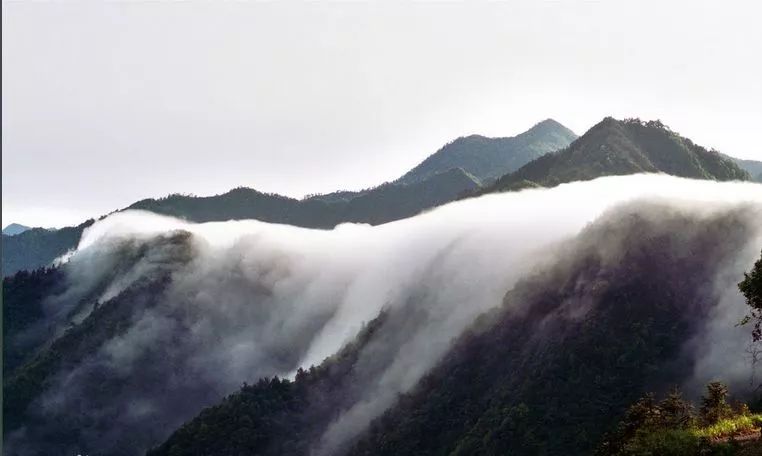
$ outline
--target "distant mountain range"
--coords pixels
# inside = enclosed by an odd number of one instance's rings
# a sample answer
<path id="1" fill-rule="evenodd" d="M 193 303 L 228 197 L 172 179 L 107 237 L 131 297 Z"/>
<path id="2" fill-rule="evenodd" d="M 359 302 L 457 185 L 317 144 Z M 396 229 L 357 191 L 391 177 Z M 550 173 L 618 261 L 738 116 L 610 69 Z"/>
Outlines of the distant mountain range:
<path id="1" fill-rule="evenodd" d="M 331 198 L 315 197 L 299 200 L 275 194 L 267 194 L 248 188 L 238 188 L 224 194 L 210 197 L 195 197 L 175 195 L 159 199 L 147 199 L 135 203 L 126 209 L 139 209 L 199 222 L 239 219 L 256 219 L 269 222 L 316 228 L 331 228 L 341 223 L 348 222 L 377 224 L 412 216 L 424 209 L 437 206 L 477 189 L 479 185 L 475 178 L 459 168 L 453 168 L 430 176 L 424 180 L 408 184 L 387 183 L 375 188 L 358 192 L 345 192 Z"/>
<path id="2" fill-rule="evenodd" d="M 21 233 L 30 229 L 30 227 L 16 223 L 11 223 L 2 230 L 3 235 L 13 236 Z"/>
<path id="3" fill-rule="evenodd" d="M 472 136 L 454 141 L 437 152 L 397 181 L 360 191 L 343 191 L 314 196 L 300 200 L 275 194 L 268 194 L 249 188 L 238 188 L 224 194 L 207 197 L 173 195 L 163 198 L 138 201 L 125 209 L 142 209 L 195 221 L 221 221 L 233 219 L 252 219 L 315 228 L 330 228 L 345 222 L 379 224 L 412 216 L 422 211 L 462 197 L 479 189 L 482 181 L 501 175 L 499 171 L 490 171 L 489 165 L 501 170 L 514 170 L 536 157 L 568 145 L 577 136 L 558 122 L 546 120 L 514 138 L 491 138 Z M 6 277 L 20 270 L 42 267 L 75 246 L 83 230 L 94 221 L 90 220 L 75 227 L 69 227 L 53 232 L 35 229 L 20 236 L 3 236 L 3 273 Z M 480 158 L 483 151 L 489 159 Z"/>
<path id="4" fill-rule="evenodd" d="M 250 188 L 238 188 L 224 194 L 207 197 L 173 195 L 163 198 L 138 201 L 125 209 L 141 209 L 198 222 L 237 219 L 251 219 L 315 228 L 330 228 L 345 222 L 380 224 L 416 215 L 422 211 L 454 200 L 485 193 L 513 190 L 534 186 L 551 186 L 570 181 L 592 179 L 599 176 L 654 172 L 701 179 L 726 180 L 762 179 L 762 162 L 736 159 L 702 147 L 670 130 L 659 121 L 642 122 L 636 119 L 618 120 L 608 117 L 580 137 L 556 121 L 548 119 L 537 124 L 526 132 L 510 138 L 491 138 L 475 135 L 459 138 L 446 145 L 396 181 L 361 191 L 341 191 L 299 200 L 275 194 L 266 194 Z M 94 221 L 89 220 L 79 225 L 55 231 L 32 229 L 17 235 L 2 237 L 4 277 L 23 269 L 43 267 L 75 246 L 83 230 Z"/>

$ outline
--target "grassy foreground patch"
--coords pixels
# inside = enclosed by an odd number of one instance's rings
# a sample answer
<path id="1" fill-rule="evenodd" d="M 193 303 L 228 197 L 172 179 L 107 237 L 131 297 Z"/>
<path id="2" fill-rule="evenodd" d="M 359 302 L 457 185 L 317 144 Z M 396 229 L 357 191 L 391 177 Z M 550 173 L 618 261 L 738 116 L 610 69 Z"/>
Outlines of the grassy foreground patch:
<path id="1" fill-rule="evenodd" d="M 740 446 L 735 439 L 759 430 L 762 425 L 762 415 L 754 414 L 723 419 L 711 425 L 703 427 L 691 427 L 683 429 L 651 429 L 638 431 L 635 436 L 625 444 L 617 454 L 631 456 L 655 456 L 734 455 L 739 454 Z"/>
<path id="2" fill-rule="evenodd" d="M 745 415 L 722 419 L 716 423 L 702 428 L 693 429 L 689 431 L 699 438 L 718 439 L 726 438 L 745 434 L 756 430 L 762 427 L 762 414 L 755 414 L 751 415 Z"/>

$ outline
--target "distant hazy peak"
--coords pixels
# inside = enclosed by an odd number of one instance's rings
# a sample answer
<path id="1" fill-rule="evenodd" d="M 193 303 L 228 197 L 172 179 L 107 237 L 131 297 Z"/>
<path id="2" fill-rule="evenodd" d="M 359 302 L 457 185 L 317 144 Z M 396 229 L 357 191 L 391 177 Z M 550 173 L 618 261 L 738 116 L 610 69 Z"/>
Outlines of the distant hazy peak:
<path id="1" fill-rule="evenodd" d="M 398 182 L 407 184 L 419 181 L 454 168 L 460 168 L 480 181 L 490 181 L 515 170 L 532 160 L 547 153 L 566 147 L 578 136 L 572 131 L 553 119 L 547 119 L 538 123 L 528 130 L 516 136 L 492 138 L 476 134 L 457 138 L 441 148 L 399 179 Z"/>
<path id="2" fill-rule="evenodd" d="M 742 159 L 736 158 L 722 154 L 724 157 L 729 159 L 733 161 L 741 168 L 748 172 L 754 181 L 762 182 L 762 161 L 759 161 L 747 159 Z"/>
<path id="3" fill-rule="evenodd" d="M 11 236 L 19 234 L 30 229 L 30 227 L 16 223 L 11 223 L 2 229 L 2 234 Z"/>

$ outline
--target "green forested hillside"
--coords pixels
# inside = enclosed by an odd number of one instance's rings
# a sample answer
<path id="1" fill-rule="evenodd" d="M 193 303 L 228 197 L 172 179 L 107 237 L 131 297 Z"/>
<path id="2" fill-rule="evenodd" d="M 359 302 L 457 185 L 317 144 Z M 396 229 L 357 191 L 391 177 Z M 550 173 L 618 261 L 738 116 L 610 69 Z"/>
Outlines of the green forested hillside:
<path id="1" fill-rule="evenodd" d="M 692 353 L 682 350 L 683 344 L 700 329 L 716 299 L 701 290 L 713 271 L 705 262 L 721 262 L 741 246 L 734 242 L 745 237 L 734 226 L 735 220 L 717 218 L 704 230 L 682 230 L 691 224 L 690 219 L 672 218 L 664 225 L 635 216 L 589 230 L 571 261 L 539 275 L 507 295 L 506 305 L 528 306 L 526 311 L 483 318 L 483 328 L 463 337 L 442 363 L 393 409 L 382 416 L 350 454 L 360 455 L 466 454 L 558 455 L 590 455 L 604 433 L 629 404 L 646 391 L 664 391 L 692 376 Z M 631 243 L 612 264 L 594 245 L 611 245 L 612 236 L 624 232 Z M 702 248 L 702 261 L 690 260 L 691 252 Z M 576 314 L 581 306 L 588 308 L 583 314 Z"/>
<path id="2" fill-rule="evenodd" d="M 76 363 L 99 348 L 110 338 L 129 327 L 129 318 L 138 310 L 150 304 L 152 294 L 160 293 L 163 279 L 150 284 L 145 284 L 146 288 L 136 287 L 95 309 L 89 318 L 79 325 L 72 326 L 61 336 L 56 339 L 23 365 L 14 370 L 9 370 L 4 377 L 3 427 L 5 435 L 21 426 L 34 426 L 35 418 L 25 413 L 28 406 L 36 398 L 55 380 L 55 375 L 61 366 Z M 81 417 L 86 421 L 61 423 L 60 429 L 56 432 L 57 438 L 48 437 L 56 442 L 63 454 L 68 445 L 76 445 L 79 440 L 78 433 L 84 430 L 87 417 Z M 101 388 L 108 388 L 105 378 Z M 7 354 L 14 356 L 11 350 Z"/>
<path id="3" fill-rule="evenodd" d="M 41 299 L 55 297 L 62 289 L 65 273 L 59 269 L 45 269 L 29 273 L 24 271 L 3 279 L 3 310 L 13 321 L 6 319 L 7 335 L 9 341 L 25 330 L 35 328 L 39 332 L 32 341 L 37 343 L 31 347 L 8 344 L 3 346 L 4 365 L 3 392 L 3 430 L 6 442 L 14 438 L 14 431 L 37 432 L 39 444 L 34 450 L 16 449 L 19 453 L 50 454 L 74 454 L 82 450 L 89 450 L 99 431 L 91 428 L 97 420 L 86 414 L 71 413 L 51 426 L 48 416 L 30 405 L 55 383 L 61 381 L 60 373 L 80 364 L 104 347 L 108 341 L 130 329 L 134 319 L 155 305 L 169 281 L 173 262 L 182 263 L 188 259 L 188 233 L 178 232 L 160 241 L 165 248 L 172 251 L 172 260 L 159 264 L 148 277 L 139 279 L 113 298 L 101 302 L 97 299 L 105 289 L 97 283 L 88 293 L 82 294 L 68 290 L 64 296 L 68 298 L 57 303 L 59 307 L 68 310 L 67 314 L 56 316 L 46 314 Z M 87 378 L 85 392 L 68 388 L 67 393 L 74 397 L 81 397 L 92 404 L 108 402 L 119 389 L 114 385 L 123 384 L 124 379 L 117 376 L 105 376 L 103 370 L 92 368 L 95 374 Z M 106 277 L 111 279 L 124 274 L 156 245 L 149 242 L 140 246 L 122 260 L 124 264 L 116 264 Z M 85 307 L 90 311 L 80 323 L 69 317 Z M 145 382 L 150 383 L 149 363 L 141 371 Z M 158 349 L 151 363 L 166 362 Z M 123 410 L 116 407 L 110 419 L 118 419 Z M 133 433 L 131 439 L 146 438 Z M 34 328 L 37 322 L 48 325 Z M 125 448 L 129 448 L 128 442 L 122 442 Z"/>
<path id="4" fill-rule="evenodd" d="M 166 442 L 148 452 L 149 456 L 202 454 L 217 455 L 252 454 L 266 454 L 284 456 L 309 454 L 311 445 L 319 438 L 343 403 L 358 393 L 352 389 L 353 369 L 358 360 L 358 352 L 373 339 L 378 329 L 384 322 L 387 314 L 381 314 L 362 330 L 355 341 L 343 348 L 340 352 L 325 360 L 320 366 L 298 371 L 294 380 L 271 378 L 260 379 L 255 385 L 245 385 L 237 392 L 224 399 L 220 404 L 206 409 L 197 417 L 174 432 Z"/>
<path id="5" fill-rule="evenodd" d="M 733 161 L 715 151 L 710 151 L 675 133 L 658 121 L 643 122 L 637 119 L 618 120 L 608 117 L 577 139 L 568 147 L 555 153 L 545 155 L 527 164 L 516 171 L 501 178 L 484 192 L 512 190 L 530 183 L 546 186 L 552 186 L 567 182 L 592 179 L 603 176 L 631 174 L 645 172 L 659 172 L 687 178 L 721 180 L 750 180 L 751 176 Z"/>
<path id="6" fill-rule="evenodd" d="M 43 319 L 45 313 L 44 302 L 64 289 L 64 275 L 59 269 L 51 268 L 43 268 L 32 271 L 20 271 L 13 276 L 3 279 L 3 370 L 6 377 L 10 375 L 15 368 L 20 365 L 35 347 L 35 341 L 27 337 L 23 344 L 18 341 L 18 336 L 32 327 L 36 323 Z"/>

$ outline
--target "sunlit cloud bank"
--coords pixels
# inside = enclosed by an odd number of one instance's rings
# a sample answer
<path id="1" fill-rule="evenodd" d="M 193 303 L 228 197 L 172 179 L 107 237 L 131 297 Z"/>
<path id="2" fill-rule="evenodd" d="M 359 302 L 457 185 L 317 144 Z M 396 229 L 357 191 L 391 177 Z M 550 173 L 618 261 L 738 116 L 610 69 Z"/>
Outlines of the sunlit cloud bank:
<path id="1" fill-rule="evenodd" d="M 390 325 L 383 360 L 375 361 L 379 352 L 360 354 L 375 373 L 364 387 L 368 393 L 332 424 L 315 449 L 327 455 L 361 431 L 369 421 L 391 405 L 398 394 L 409 390 L 444 354 L 452 342 L 479 314 L 501 305 L 506 292 L 529 273 L 556 261 L 561 245 L 613 208 L 634 201 L 660 202 L 700 216 L 745 205 L 758 212 L 762 206 L 762 185 L 686 180 L 659 174 L 604 178 L 552 188 L 483 196 L 450 204 L 409 219 L 376 226 L 345 224 L 327 232 L 252 221 L 234 221 L 197 224 L 140 211 L 117 213 L 87 228 L 76 251 L 66 258 L 65 268 L 71 284 L 70 291 L 47 304 L 53 309 L 66 308 L 66 312 L 51 312 L 51 318 L 85 320 L 93 305 L 83 305 L 80 297 L 94 294 L 102 306 L 131 306 L 126 329 L 107 336 L 99 349 L 61 370 L 53 383 L 35 403 L 39 420 L 16 434 L 11 444 L 37 450 L 48 419 L 81 410 L 95 418 L 77 430 L 93 449 L 108 450 L 129 435 L 138 453 L 165 438 L 168 432 L 245 382 L 264 376 L 292 376 L 297 368 L 317 364 L 336 352 L 384 309 L 408 311 L 411 317 L 403 329 Z M 733 268 L 747 268 L 762 238 L 757 231 Z M 107 399 L 93 393 L 93 380 L 106 378 L 112 389 Z M 732 281 L 717 277 L 729 302 L 737 302 L 737 293 L 727 289 Z M 712 365 L 708 360 L 705 367 L 711 374 Z"/>

